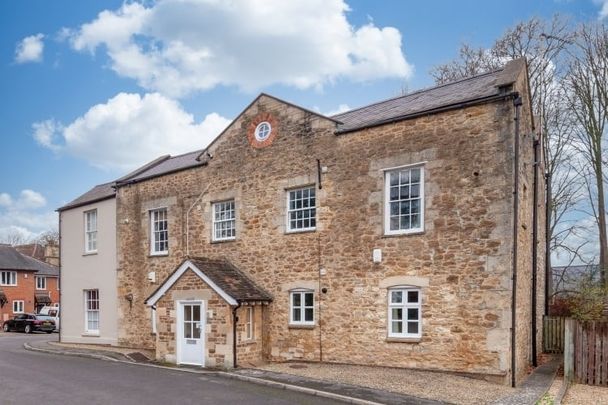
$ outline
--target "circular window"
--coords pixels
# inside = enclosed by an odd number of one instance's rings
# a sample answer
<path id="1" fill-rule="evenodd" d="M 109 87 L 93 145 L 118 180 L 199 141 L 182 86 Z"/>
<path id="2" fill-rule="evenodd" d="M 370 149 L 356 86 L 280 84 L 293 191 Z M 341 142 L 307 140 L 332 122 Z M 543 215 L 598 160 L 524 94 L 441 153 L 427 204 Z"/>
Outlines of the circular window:
<path id="1" fill-rule="evenodd" d="M 265 140 L 270 136 L 272 129 L 270 123 L 266 121 L 265 121 L 258 124 L 255 130 L 255 136 L 256 140 L 260 141 L 264 141 Z"/>

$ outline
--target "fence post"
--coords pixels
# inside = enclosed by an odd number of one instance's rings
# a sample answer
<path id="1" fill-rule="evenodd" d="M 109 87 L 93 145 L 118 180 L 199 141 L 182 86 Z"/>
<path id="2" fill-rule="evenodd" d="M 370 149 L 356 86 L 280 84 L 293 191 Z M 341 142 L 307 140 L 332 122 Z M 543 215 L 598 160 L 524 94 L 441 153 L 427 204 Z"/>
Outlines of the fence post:
<path id="1" fill-rule="evenodd" d="M 565 320 L 564 343 L 564 378 L 567 385 L 573 380 L 574 372 L 574 331 L 576 324 L 574 319 L 569 318 Z"/>

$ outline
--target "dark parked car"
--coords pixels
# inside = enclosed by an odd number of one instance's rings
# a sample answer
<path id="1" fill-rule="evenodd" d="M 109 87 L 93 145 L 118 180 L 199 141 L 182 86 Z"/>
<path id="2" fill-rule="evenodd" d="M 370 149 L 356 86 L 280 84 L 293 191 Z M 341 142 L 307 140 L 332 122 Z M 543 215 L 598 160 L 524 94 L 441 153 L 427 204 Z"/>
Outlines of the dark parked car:
<path id="1" fill-rule="evenodd" d="M 26 333 L 30 333 L 34 331 L 40 331 L 48 333 L 52 333 L 55 328 L 55 324 L 51 317 L 47 316 L 31 314 L 21 314 L 12 319 L 4 322 L 3 327 L 4 332 L 15 331 L 22 331 Z"/>

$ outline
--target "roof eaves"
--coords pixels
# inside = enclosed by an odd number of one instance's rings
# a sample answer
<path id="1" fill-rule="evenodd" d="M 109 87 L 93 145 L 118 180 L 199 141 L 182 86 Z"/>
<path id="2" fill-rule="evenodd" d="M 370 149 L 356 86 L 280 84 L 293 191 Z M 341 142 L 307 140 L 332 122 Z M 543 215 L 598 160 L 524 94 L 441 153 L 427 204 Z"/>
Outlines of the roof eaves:
<path id="1" fill-rule="evenodd" d="M 60 212 L 68 210 L 99 202 L 110 199 L 112 199 L 116 198 L 116 194 L 111 194 L 113 195 L 109 195 L 90 200 L 84 201 L 79 203 L 66 205 L 55 209 L 55 212 Z"/>
<path id="2" fill-rule="evenodd" d="M 129 180 L 116 184 L 116 188 L 127 185 L 134 184 L 171 174 L 182 171 L 207 165 L 206 161 L 196 163 L 186 166 L 170 170 L 164 172 Z"/>
<path id="3" fill-rule="evenodd" d="M 131 172 L 124 176 L 116 180 L 116 183 L 122 183 L 150 169 L 167 160 L 171 158 L 171 155 L 167 154 L 168 155 L 163 155 L 157 158 L 152 161 L 147 163 Z"/>
<path id="4" fill-rule="evenodd" d="M 357 111 L 388 102 L 402 98 L 406 98 L 423 93 L 460 83 L 501 72 L 505 68 L 501 68 L 494 70 L 467 77 L 457 80 L 433 86 L 414 91 L 410 93 L 403 95 L 392 97 L 382 100 L 368 104 L 337 114 L 336 114 L 331 117 L 337 117 L 350 114 Z"/>
<path id="5" fill-rule="evenodd" d="M 498 101 L 512 97 L 514 92 L 503 94 L 497 94 L 468 100 L 420 111 L 373 122 L 344 129 L 337 129 L 335 132 L 336 135 L 340 135 L 388 124 L 401 121 L 417 118 L 423 116 L 441 113 L 457 109 L 495 101 Z"/>

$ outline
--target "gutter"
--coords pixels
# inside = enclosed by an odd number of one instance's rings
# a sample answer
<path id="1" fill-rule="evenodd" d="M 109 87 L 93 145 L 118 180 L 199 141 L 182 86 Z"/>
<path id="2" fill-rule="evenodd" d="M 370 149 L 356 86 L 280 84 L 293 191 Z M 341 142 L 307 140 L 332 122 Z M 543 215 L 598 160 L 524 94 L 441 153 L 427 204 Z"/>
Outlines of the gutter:
<path id="1" fill-rule="evenodd" d="M 514 151 L 514 178 L 513 201 L 513 243 L 512 266 L 512 289 L 511 312 L 512 321 L 511 334 L 511 386 L 516 387 L 516 314 L 517 284 L 518 239 L 518 233 L 519 223 L 518 219 L 519 211 L 519 148 L 520 126 L 520 108 L 523 104 L 521 96 L 517 93 L 514 93 L 510 96 L 513 97 L 513 104 L 515 109 Z"/>
<path id="2" fill-rule="evenodd" d="M 486 103 L 511 99 L 514 97 L 514 93 L 510 93 L 506 94 L 503 93 L 470 100 L 462 102 L 429 109 L 418 112 L 403 115 L 363 125 L 342 130 L 338 129 L 335 133 L 336 135 L 340 135 L 375 127 L 392 123 L 421 117 L 445 112 Z"/>

